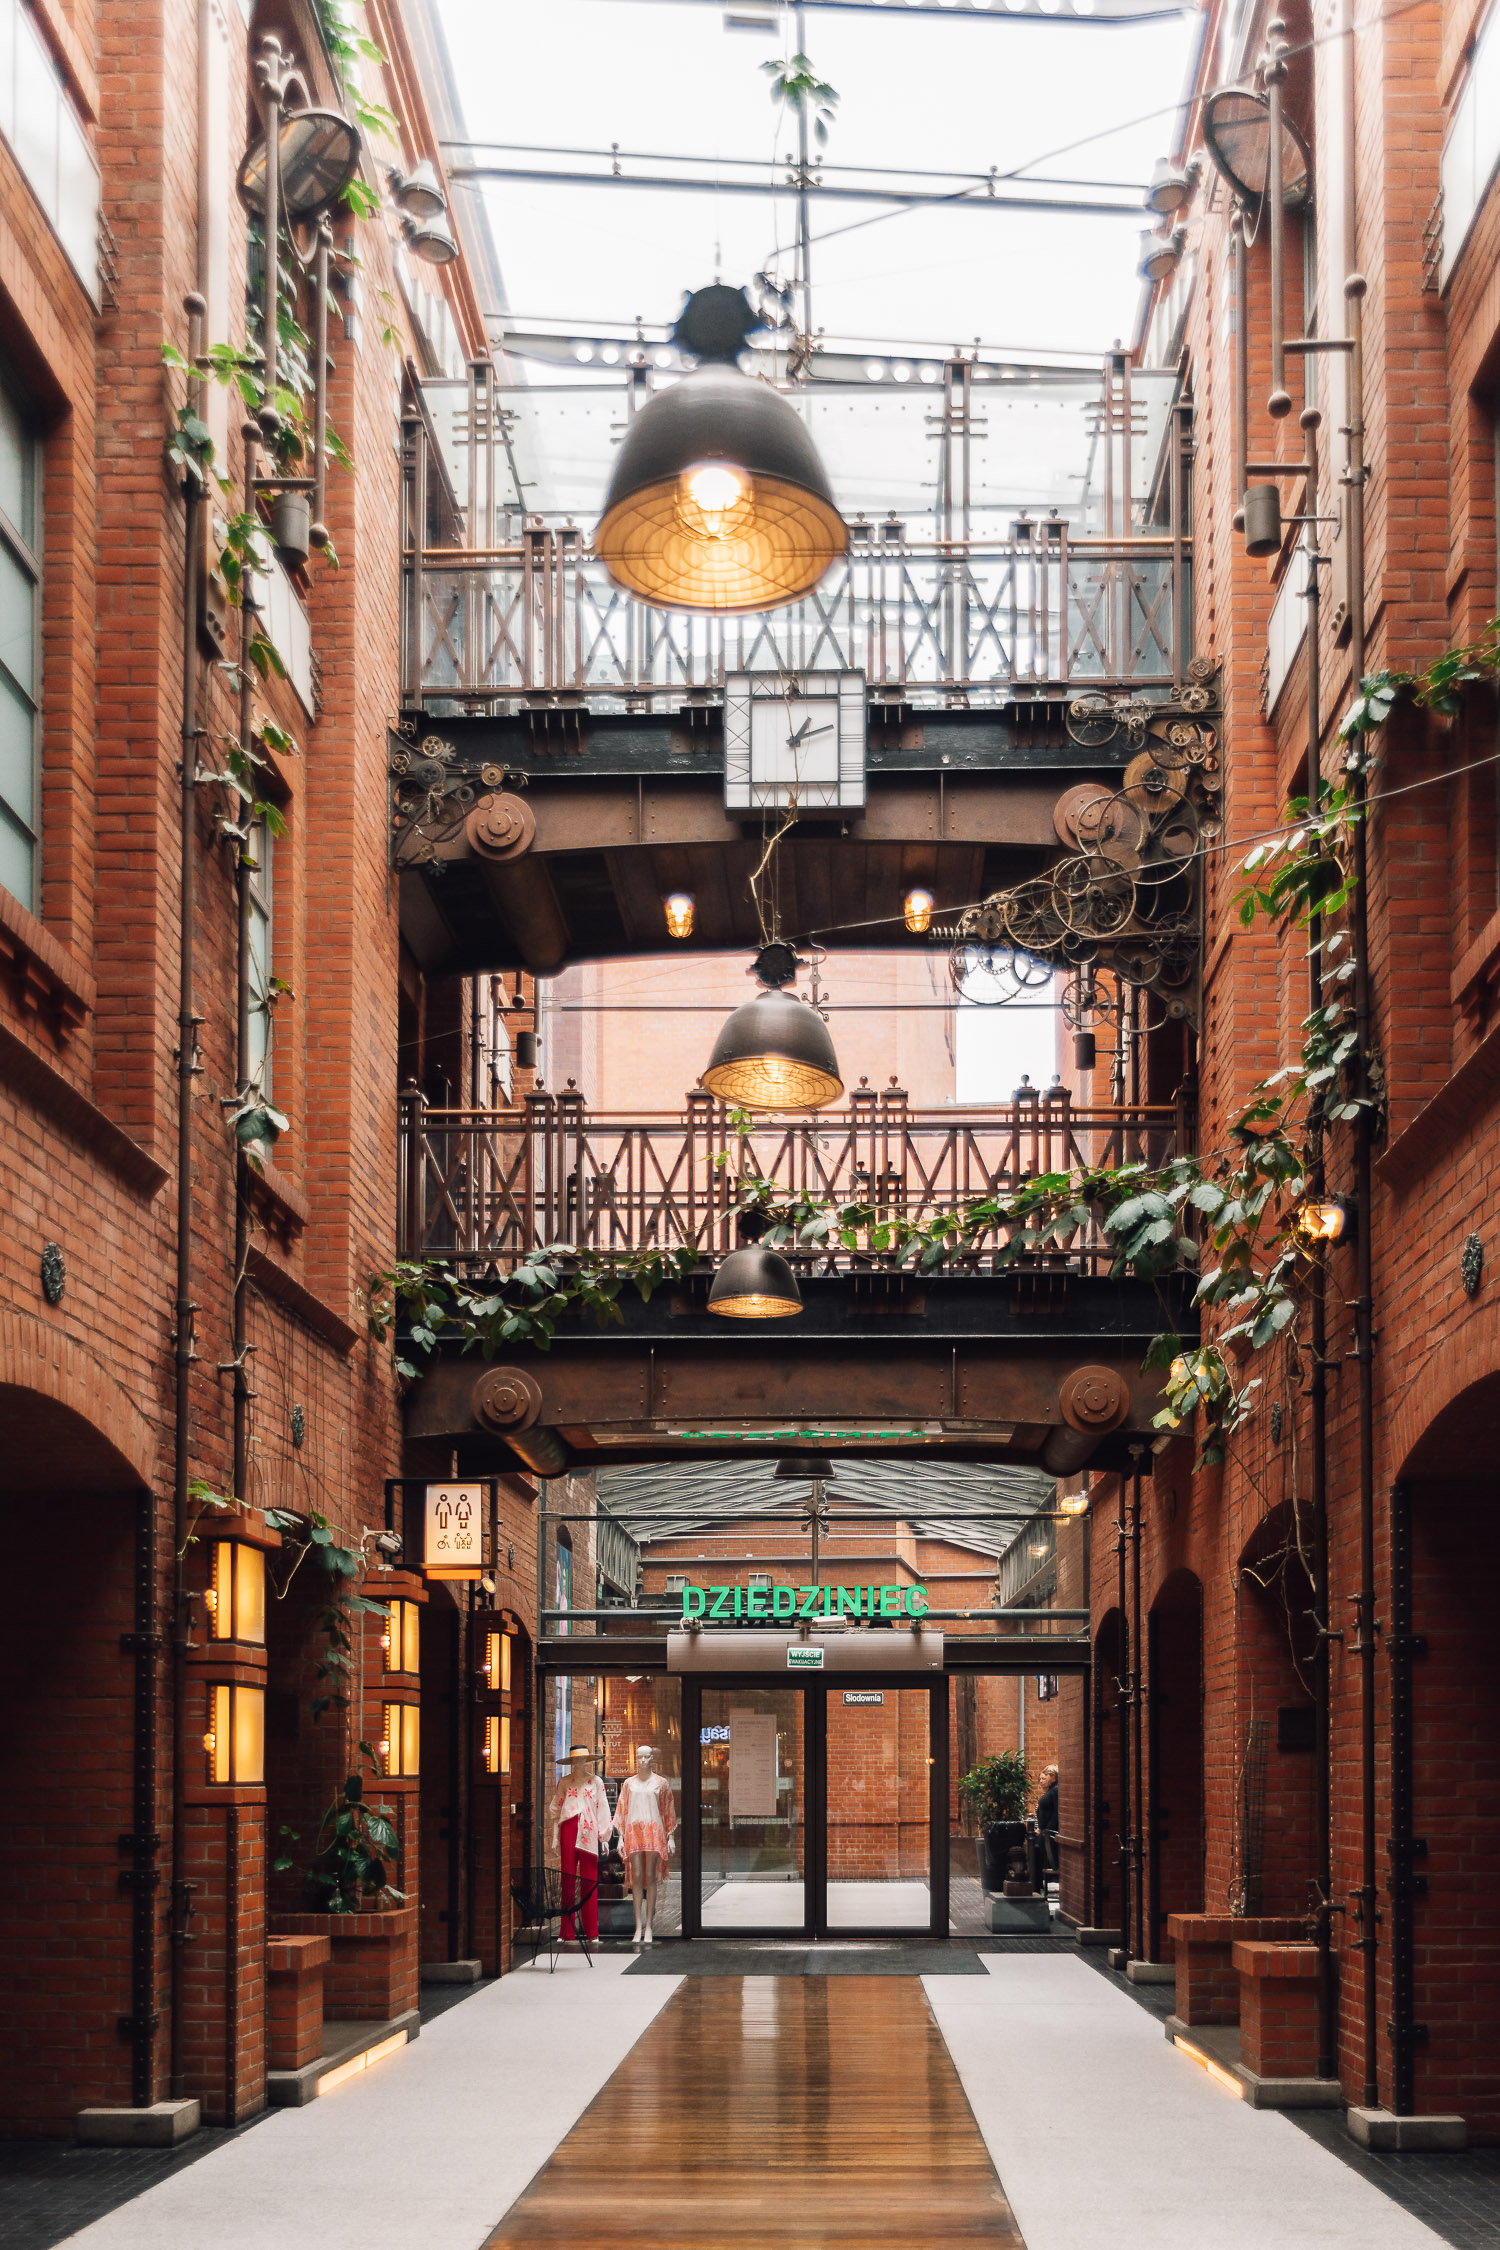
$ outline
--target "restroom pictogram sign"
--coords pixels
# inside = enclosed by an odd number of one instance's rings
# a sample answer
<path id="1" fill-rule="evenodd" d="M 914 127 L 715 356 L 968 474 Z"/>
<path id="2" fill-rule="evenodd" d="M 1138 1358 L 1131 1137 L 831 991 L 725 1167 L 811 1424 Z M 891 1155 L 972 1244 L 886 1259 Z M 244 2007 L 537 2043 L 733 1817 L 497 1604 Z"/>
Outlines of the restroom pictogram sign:
<path id="1" fill-rule="evenodd" d="M 481 1483 L 446 1483 L 426 1485 L 423 1566 L 429 1576 L 445 1578 L 479 1578 L 483 1565 L 482 1540 L 486 1486 Z"/>

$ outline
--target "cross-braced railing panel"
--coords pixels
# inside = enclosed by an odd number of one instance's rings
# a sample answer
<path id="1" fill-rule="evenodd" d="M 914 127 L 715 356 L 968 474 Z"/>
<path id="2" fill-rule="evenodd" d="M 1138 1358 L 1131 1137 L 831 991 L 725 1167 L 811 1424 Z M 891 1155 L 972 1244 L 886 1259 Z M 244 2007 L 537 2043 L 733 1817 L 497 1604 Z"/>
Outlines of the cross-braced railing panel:
<path id="1" fill-rule="evenodd" d="M 676 1115 L 592 1116 L 576 1096 L 533 1095 L 517 1110 L 432 1109 L 415 1092 L 403 1097 L 400 1133 L 402 1256 L 450 1259 L 470 1270 L 508 1271 L 535 1250 L 558 1247 L 609 1254 L 690 1249 L 707 1262 L 722 1257 L 741 1239 L 738 1214 L 746 1204 L 868 1206 L 874 1217 L 858 1225 L 855 1244 L 794 1252 L 819 1270 L 886 1264 L 894 1254 L 878 1230 L 896 1219 L 918 1226 L 1047 1174 L 1167 1162 L 1182 1143 L 1179 1115 L 1170 1107 L 1075 1105 L 1062 1091 L 980 1112 L 914 1112 L 897 1096 L 860 1097 L 844 1111 L 736 1128 L 723 1104 L 695 1094 Z M 1069 1238 L 1053 1255 L 1079 1271 L 1101 1270 L 1112 1254 L 1092 1225 Z M 978 1230 L 965 1253 L 971 1263 L 991 1260 L 1009 1231 L 1003 1224 Z"/>

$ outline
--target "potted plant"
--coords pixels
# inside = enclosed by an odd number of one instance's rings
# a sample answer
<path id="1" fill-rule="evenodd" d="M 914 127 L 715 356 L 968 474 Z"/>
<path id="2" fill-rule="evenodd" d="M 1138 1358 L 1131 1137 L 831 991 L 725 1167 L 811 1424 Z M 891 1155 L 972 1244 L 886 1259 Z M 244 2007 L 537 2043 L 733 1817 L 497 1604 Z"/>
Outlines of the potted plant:
<path id="1" fill-rule="evenodd" d="M 1031 1793 L 1025 1756 L 1014 1750 L 982 1760 L 959 1779 L 959 1792 L 978 1824 L 977 1853 L 980 1879 L 983 1890 L 998 1892 L 1003 1888 L 1012 1854 L 1024 1848 L 1026 1807 Z"/>

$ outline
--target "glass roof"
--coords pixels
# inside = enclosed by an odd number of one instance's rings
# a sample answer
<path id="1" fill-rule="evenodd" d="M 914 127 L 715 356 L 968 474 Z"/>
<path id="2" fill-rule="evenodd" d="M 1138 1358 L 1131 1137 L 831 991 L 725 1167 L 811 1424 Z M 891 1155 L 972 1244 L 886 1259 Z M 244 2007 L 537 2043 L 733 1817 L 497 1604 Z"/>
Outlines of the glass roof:
<path id="1" fill-rule="evenodd" d="M 1095 427 L 1102 355 L 1134 334 L 1141 301 L 1136 238 L 1149 219 L 1136 192 L 1178 137 L 1179 101 L 1200 19 L 1189 14 L 1130 25 L 929 10 L 909 15 L 811 5 L 800 13 L 810 64 L 839 96 L 810 209 L 811 323 L 819 380 L 797 387 L 846 516 L 903 514 L 915 537 L 930 536 L 937 493 L 943 359 L 959 348 L 978 357 L 971 507 L 975 533 L 1003 533 L 1014 513 L 1060 511 L 1080 529 L 1100 529 Z M 764 63 L 796 52 L 795 10 L 699 0 L 438 0 L 470 144 L 443 150 L 453 174 L 476 162 L 530 175 L 480 181 L 508 301 L 487 307 L 496 343 L 515 339 L 507 376 L 537 395 L 507 399 L 526 508 L 594 520 L 626 410 L 624 349 L 639 339 L 655 381 L 670 381 L 681 362 L 666 340 L 685 293 L 716 278 L 752 287 L 758 275 L 787 290 L 798 284 L 798 196 L 786 185 L 797 125 L 772 99 Z M 1167 392 L 1136 380 L 1145 409 L 1131 483 L 1143 499 Z M 1006 209 L 1002 196 L 1029 193 L 1113 205 L 1109 211 Z M 875 200 L 881 189 L 945 197 L 932 205 Z M 771 20 L 769 31 L 729 28 L 743 18 Z M 460 406 L 433 398 L 440 426 Z M 536 176 L 584 172 L 590 184 Z M 696 185 L 632 185 L 668 177 Z"/>

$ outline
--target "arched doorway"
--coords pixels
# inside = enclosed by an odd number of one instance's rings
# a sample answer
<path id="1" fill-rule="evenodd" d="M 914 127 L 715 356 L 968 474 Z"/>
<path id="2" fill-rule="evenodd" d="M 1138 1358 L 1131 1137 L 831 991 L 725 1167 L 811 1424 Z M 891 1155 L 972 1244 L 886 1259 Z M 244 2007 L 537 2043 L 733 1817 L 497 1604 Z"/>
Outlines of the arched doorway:
<path id="1" fill-rule="evenodd" d="M 1202 1585 L 1194 1573 L 1180 1568 L 1165 1580 L 1150 1609 L 1147 1624 L 1147 1799 L 1148 1803 L 1147 1956 L 1152 1962 L 1172 1959 L 1172 1943 L 1165 1926 L 1173 1912 L 1202 1912 L 1204 1900 Z"/>
<path id="2" fill-rule="evenodd" d="M 1268 1511 L 1241 1550 L 1236 1577 L 1238 1622 L 1234 1752 L 1236 1793 L 1232 1899 L 1236 1911 L 1249 1916 L 1292 1917 L 1307 1913 L 1318 1861 L 1315 1837 L 1317 1762 L 1315 1687 L 1317 1640 L 1307 1523 L 1287 1501 Z"/>
<path id="3" fill-rule="evenodd" d="M 1500 1411 L 1500 1376 L 1472 1384 L 1437 1415 L 1411 1449 L 1392 1499 L 1390 1592 L 1385 1637 L 1390 1670 L 1391 1790 L 1389 1826 L 1388 2006 L 1394 2079 L 1390 2105 L 1416 2114 L 1457 2113 L 1465 2116 L 1471 2140 L 1500 2140 L 1500 1935 L 1495 1914 L 1495 1871 L 1500 1865 L 1500 1636 L 1495 1627 L 1500 1588 L 1500 1485 L 1493 1438 Z"/>
<path id="4" fill-rule="evenodd" d="M 151 1581 L 140 1570 L 150 1526 L 151 1432 L 138 1412 L 89 1357 L 49 1330 L 38 1334 L 39 1389 L 3 1377 L 19 1370 L 0 1360 L 0 1454 L 6 1477 L 0 1507 L 13 1598 L 0 1644 L 0 1799 L 6 1807 L 5 1873 L 0 1891 L 0 2133 L 27 2136 L 69 2135 L 79 2109 L 155 2098 L 150 2020 L 140 2041 L 121 2037 L 121 2025 L 137 2013 L 133 1961 L 148 1975 L 158 1956 L 151 1887 L 121 1880 L 138 1872 L 130 1839 L 159 1825 L 151 1759 L 137 1760 L 139 1668 L 151 1679 L 156 1658 L 136 1641 L 142 1581 L 152 1624 Z"/>

